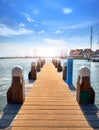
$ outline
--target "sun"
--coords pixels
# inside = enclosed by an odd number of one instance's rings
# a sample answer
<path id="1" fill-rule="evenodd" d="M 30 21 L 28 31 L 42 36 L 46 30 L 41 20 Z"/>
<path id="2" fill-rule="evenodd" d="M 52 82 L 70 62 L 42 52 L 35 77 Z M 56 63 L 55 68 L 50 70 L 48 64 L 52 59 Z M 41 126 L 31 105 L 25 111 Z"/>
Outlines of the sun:
<path id="1" fill-rule="evenodd" d="M 38 52 L 39 56 L 49 57 L 53 57 L 58 55 L 56 49 L 54 48 L 48 47 L 45 47 L 38 49 Z"/>

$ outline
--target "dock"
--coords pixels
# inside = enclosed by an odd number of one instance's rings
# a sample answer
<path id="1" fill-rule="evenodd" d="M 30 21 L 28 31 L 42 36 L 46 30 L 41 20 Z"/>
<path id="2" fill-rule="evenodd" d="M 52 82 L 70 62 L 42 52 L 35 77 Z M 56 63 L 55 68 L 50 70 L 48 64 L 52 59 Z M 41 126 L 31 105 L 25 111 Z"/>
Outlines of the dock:
<path id="1" fill-rule="evenodd" d="M 31 89 L 22 106 L 18 107 L 18 112 L 16 116 L 10 125 L 10 129 L 13 130 L 93 130 L 93 129 L 89 124 L 83 113 L 81 108 L 77 102 L 67 84 L 63 81 L 61 77 L 57 72 L 57 71 L 53 65 L 52 63 L 46 63 L 39 74 L 38 75 L 37 80 L 33 83 L 33 87 Z"/>

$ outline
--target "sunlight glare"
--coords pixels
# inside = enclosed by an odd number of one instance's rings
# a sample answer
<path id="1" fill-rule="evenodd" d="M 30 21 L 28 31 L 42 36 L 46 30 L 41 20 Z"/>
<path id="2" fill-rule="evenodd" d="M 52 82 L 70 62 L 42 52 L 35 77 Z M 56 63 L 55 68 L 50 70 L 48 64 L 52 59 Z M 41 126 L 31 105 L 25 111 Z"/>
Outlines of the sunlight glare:
<path id="1" fill-rule="evenodd" d="M 38 49 L 38 54 L 39 56 L 50 57 L 57 56 L 58 54 L 56 49 L 55 48 L 45 47 L 47 48 L 42 48 Z"/>

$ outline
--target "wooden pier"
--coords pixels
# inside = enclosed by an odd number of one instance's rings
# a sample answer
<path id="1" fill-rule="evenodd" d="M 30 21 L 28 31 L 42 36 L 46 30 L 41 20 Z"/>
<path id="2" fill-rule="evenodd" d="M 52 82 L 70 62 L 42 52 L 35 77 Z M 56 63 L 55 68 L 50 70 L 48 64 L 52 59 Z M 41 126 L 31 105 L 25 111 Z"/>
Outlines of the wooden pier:
<path id="1" fill-rule="evenodd" d="M 2 127 L 0 128 L 7 130 L 91 130 L 93 129 L 89 124 L 85 117 L 83 111 L 82 113 L 83 106 L 81 110 L 81 108 L 77 102 L 67 84 L 63 81 L 61 77 L 57 72 L 57 71 L 53 65 L 54 64 L 49 63 L 49 64 L 46 63 L 39 74 L 38 73 L 37 80 L 33 83 L 33 87 L 31 89 L 22 106 L 15 104 L 9 104 L 6 106 L 6 110 L 5 114 L 2 118 L 1 123 L 0 121 Z M 16 117 L 15 115 L 16 113 Z"/>
<path id="2" fill-rule="evenodd" d="M 52 64 L 45 64 L 38 76 L 30 92 L 21 108 L 18 113 L 16 118 L 12 124 L 12 130 L 90 130 L 92 129 L 88 123 L 81 110 L 79 106 L 68 87 L 57 72 Z"/>

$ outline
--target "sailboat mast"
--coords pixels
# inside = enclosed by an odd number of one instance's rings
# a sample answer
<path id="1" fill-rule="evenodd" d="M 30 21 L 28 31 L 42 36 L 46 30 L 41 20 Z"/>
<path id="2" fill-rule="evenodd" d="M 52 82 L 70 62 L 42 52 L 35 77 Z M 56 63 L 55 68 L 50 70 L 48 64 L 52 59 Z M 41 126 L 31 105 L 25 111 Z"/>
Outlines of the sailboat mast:
<path id="1" fill-rule="evenodd" d="M 98 48 L 99 42 L 99 34 L 98 32 L 98 37 L 97 46 Z"/>
<path id="2" fill-rule="evenodd" d="M 90 43 L 90 48 L 92 51 L 92 32 L 93 34 L 92 30 L 93 31 L 91 26 L 91 32 Z"/>

